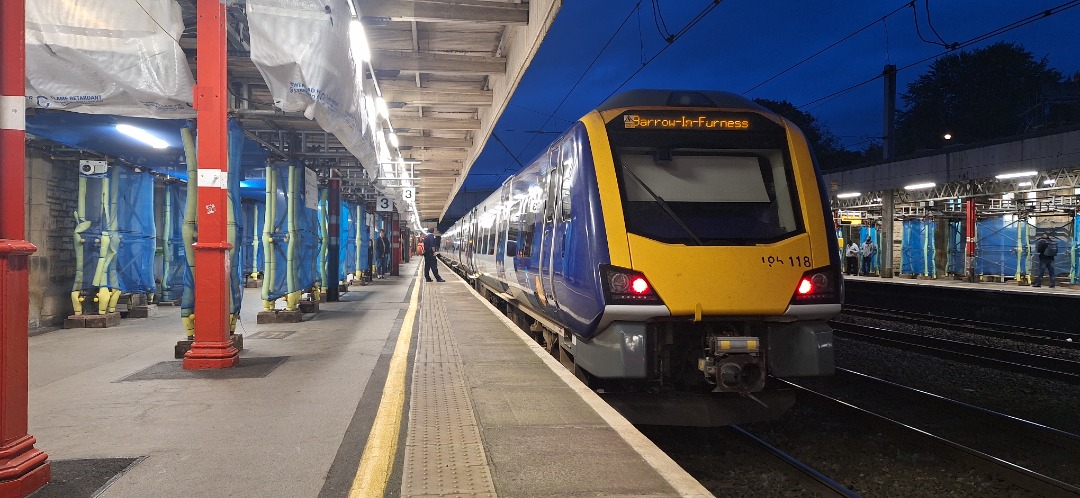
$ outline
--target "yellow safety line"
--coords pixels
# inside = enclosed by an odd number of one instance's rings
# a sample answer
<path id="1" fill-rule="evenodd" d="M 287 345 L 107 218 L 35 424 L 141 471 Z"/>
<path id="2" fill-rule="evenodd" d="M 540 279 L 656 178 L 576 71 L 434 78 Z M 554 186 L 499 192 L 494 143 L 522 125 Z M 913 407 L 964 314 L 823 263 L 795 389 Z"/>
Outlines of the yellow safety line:
<path id="1" fill-rule="evenodd" d="M 417 277 L 417 284 L 413 290 L 409 306 L 401 327 L 390 365 L 379 408 L 349 493 L 349 498 L 384 497 L 384 491 L 392 471 L 396 454 L 404 404 L 406 369 L 413 327 L 418 307 L 420 281 Z"/>

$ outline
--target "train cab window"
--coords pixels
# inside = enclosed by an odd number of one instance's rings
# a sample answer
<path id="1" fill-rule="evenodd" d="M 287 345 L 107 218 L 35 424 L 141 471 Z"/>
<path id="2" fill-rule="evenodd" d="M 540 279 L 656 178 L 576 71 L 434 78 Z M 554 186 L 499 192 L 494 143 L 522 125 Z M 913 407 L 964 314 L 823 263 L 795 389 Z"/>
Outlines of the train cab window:
<path id="1" fill-rule="evenodd" d="M 785 153 L 779 149 L 717 149 L 697 147 L 622 147 L 615 149 L 627 227 L 630 232 L 669 243 L 717 245 L 742 245 L 775 241 L 801 231 L 790 165 Z"/>

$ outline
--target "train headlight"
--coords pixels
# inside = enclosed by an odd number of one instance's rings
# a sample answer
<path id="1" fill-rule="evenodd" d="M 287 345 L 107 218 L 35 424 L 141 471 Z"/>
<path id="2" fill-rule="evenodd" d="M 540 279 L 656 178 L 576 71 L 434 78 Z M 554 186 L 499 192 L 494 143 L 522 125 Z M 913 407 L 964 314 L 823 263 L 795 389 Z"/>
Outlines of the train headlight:
<path id="1" fill-rule="evenodd" d="M 629 275 L 622 273 L 612 273 L 608 279 L 610 286 L 611 292 L 620 294 L 624 294 L 628 292 L 630 288 L 630 280 Z"/>
<path id="2" fill-rule="evenodd" d="M 643 274 L 636 271 L 609 265 L 600 265 L 600 275 L 604 293 L 605 301 L 609 304 L 662 304 L 662 301 Z"/>

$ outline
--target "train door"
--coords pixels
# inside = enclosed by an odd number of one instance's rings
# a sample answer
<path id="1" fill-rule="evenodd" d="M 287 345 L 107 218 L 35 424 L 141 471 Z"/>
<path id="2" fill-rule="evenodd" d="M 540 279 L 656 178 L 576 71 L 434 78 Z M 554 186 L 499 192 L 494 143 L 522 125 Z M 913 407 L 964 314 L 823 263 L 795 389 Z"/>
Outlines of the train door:
<path id="1" fill-rule="evenodd" d="M 554 160 L 554 156 L 557 149 L 551 149 L 548 153 L 548 160 L 549 166 L 546 171 L 542 171 L 539 180 L 543 198 L 542 206 L 539 213 L 540 219 L 540 232 L 539 243 L 535 249 L 538 254 L 537 274 L 533 277 L 537 297 L 544 306 L 554 307 L 555 303 L 548 276 L 551 268 L 550 260 L 552 243 L 552 235 L 554 231 L 554 199 L 552 195 L 552 184 L 556 182 L 555 178 L 556 174 Z"/>
<path id="2" fill-rule="evenodd" d="M 549 154 L 551 167 L 547 176 L 544 208 L 543 213 L 543 233 L 541 241 L 540 277 L 543 296 L 547 305 L 554 308 L 557 304 L 554 286 L 556 268 L 561 267 L 562 259 L 562 245 L 565 239 L 564 223 L 561 223 L 561 194 L 563 186 L 564 161 L 562 159 L 563 148 L 561 144 L 550 150 Z"/>
<path id="3" fill-rule="evenodd" d="M 512 257 L 512 254 L 507 254 L 509 232 L 509 227 L 511 216 L 510 210 L 511 204 L 511 180 L 509 179 L 503 183 L 501 189 L 500 202 L 497 208 L 497 219 L 496 228 L 497 232 L 495 256 L 496 262 L 496 267 L 495 274 L 502 276 L 505 272 L 505 261 L 507 257 Z"/>

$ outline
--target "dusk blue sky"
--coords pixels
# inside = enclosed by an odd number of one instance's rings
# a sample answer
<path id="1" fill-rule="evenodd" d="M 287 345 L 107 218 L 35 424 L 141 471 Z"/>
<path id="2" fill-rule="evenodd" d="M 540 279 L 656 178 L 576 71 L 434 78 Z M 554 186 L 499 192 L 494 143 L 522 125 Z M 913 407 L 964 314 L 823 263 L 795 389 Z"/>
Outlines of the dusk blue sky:
<path id="1" fill-rule="evenodd" d="M 1080 71 L 1080 1 L 1046 0 L 995 0 L 948 2 L 937 0 L 917 0 L 912 8 L 897 0 L 723 1 L 627 82 L 631 75 L 667 45 L 656 26 L 653 1 L 566 0 L 494 133 L 507 147 L 492 137 L 466 180 L 466 190 L 491 190 L 520 168 L 508 150 L 525 165 L 572 123 L 614 92 L 636 88 L 722 89 L 754 98 L 787 100 L 814 116 L 847 147 L 859 150 L 882 133 L 883 81 L 877 79 L 839 96 L 805 105 L 881 74 L 885 63 L 901 68 L 897 78 L 898 94 L 904 93 L 908 83 L 926 71 L 932 59 L 903 70 L 910 64 L 944 53 L 944 47 L 922 41 L 915 29 L 915 12 L 923 39 L 938 41 L 927 20 L 927 1 L 933 27 L 947 43 L 965 42 L 1051 8 L 1065 10 L 967 47 L 967 51 L 1001 41 L 1018 43 L 1038 58 L 1047 57 L 1050 66 L 1067 75 Z M 712 0 L 656 0 L 669 33 L 677 33 L 713 4 Z M 893 15 L 765 84 L 754 88 L 782 71 L 899 8 Z"/>

